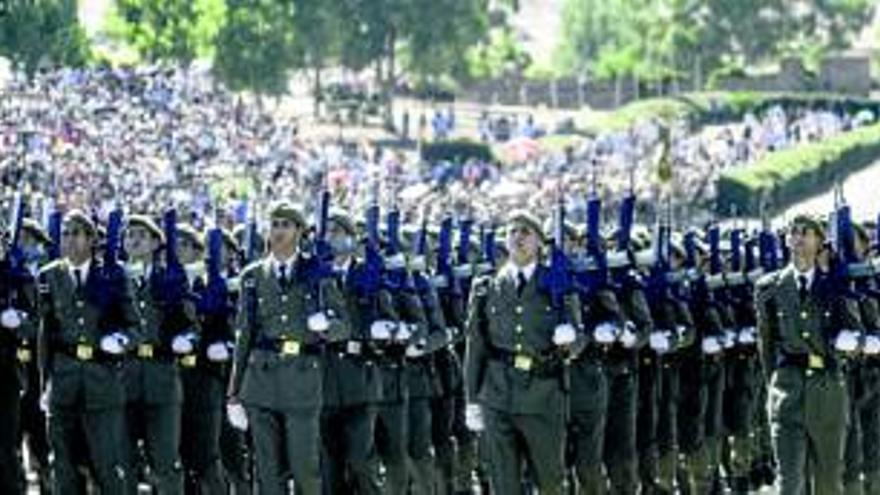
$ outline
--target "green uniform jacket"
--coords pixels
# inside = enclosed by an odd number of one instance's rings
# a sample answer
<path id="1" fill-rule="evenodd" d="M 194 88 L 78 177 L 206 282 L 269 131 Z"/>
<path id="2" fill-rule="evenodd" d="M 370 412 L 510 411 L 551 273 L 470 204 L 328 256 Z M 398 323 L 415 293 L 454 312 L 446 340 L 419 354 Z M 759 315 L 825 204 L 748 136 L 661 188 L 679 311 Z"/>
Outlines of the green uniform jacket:
<path id="1" fill-rule="evenodd" d="M 545 268 L 539 265 L 525 287 L 521 297 L 517 296 L 515 271 L 509 264 L 495 276 L 478 279 L 472 288 L 468 310 L 466 367 L 465 372 L 467 400 L 495 409 L 515 414 L 541 414 L 562 410 L 564 398 L 560 373 L 543 375 L 536 371 L 540 363 L 554 360 L 559 351 L 552 341 L 555 326 L 560 322 L 557 310 L 553 308 L 549 296 L 538 289 Z M 584 341 L 579 304 L 576 296 L 571 295 L 565 298 L 562 317 L 564 321 L 573 325 L 578 333 L 581 347 Z M 531 359 L 536 367 L 531 371 L 518 370 L 510 359 L 518 355 Z"/>
<path id="2" fill-rule="evenodd" d="M 350 339 L 334 344 L 334 352 L 329 353 L 325 369 L 324 392 L 325 407 L 347 407 L 375 403 L 382 399 L 382 382 L 380 372 L 371 350 L 370 327 L 374 320 L 398 320 L 390 293 L 384 289 L 375 296 L 375 311 L 374 301 L 359 297 L 354 291 L 345 289 L 345 279 L 341 275 L 337 285 L 343 293 L 345 306 L 351 332 Z"/>
<path id="3" fill-rule="evenodd" d="M 138 309 L 139 316 L 137 327 L 141 342 L 135 351 L 134 357 L 126 362 L 124 372 L 124 380 L 128 402 L 141 401 L 147 404 L 182 403 L 182 391 L 178 369 L 171 352 L 171 339 L 177 334 L 193 326 L 192 318 L 182 308 L 165 311 L 155 296 L 156 291 L 160 290 L 162 271 L 155 270 L 146 280 L 136 276 L 133 281 L 134 303 Z M 150 358 L 148 349 L 153 350 Z"/>
<path id="4" fill-rule="evenodd" d="M 323 359 L 321 355 L 324 342 L 337 342 L 349 338 L 350 330 L 341 293 L 332 280 L 323 280 L 320 287 L 323 295 L 325 310 L 331 318 L 330 328 L 321 336 L 307 329 L 307 318 L 315 312 L 314 297 L 305 283 L 296 277 L 283 290 L 274 271 L 271 255 L 245 268 L 241 276 L 242 292 L 238 314 L 236 346 L 228 396 L 240 399 L 245 405 L 275 410 L 315 409 L 322 405 Z"/>
<path id="5" fill-rule="evenodd" d="M 48 391 L 49 407 L 73 407 L 81 398 L 86 408 L 92 410 L 123 406 L 125 397 L 119 364 L 123 360 L 105 355 L 99 349 L 100 341 L 106 332 L 121 331 L 128 333 L 134 345 L 138 344 L 138 334 L 130 330 L 140 318 L 134 304 L 131 283 L 126 275 L 123 292 L 117 299 L 118 307 L 108 309 L 104 314 L 94 301 L 100 288 L 99 277 L 100 263 L 93 259 L 82 291 L 76 291 L 67 259 L 63 259 L 47 264 L 39 274 L 40 316 L 39 356 L 43 382 Z M 77 359 L 77 346 L 90 349 L 92 360 Z"/>

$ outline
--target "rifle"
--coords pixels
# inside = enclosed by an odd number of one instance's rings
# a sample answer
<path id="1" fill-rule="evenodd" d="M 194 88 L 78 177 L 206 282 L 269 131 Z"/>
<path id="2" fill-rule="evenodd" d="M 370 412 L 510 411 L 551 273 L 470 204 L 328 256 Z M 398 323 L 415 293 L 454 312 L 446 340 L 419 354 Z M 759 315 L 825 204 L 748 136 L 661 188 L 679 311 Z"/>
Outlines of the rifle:
<path id="1" fill-rule="evenodd" d="M 185 271 L 177 256 L 178 233 L 177 228 L 177 213 L 175 208 L 169 208 L 163 215 L 162 223 L 166 242 L 164 247 L 165 267 L 160 287 L 161 291 L 156 297 L 168 307 L 180 305 L 189 292 L 189 282 Z"/>
<path id="2" fill-rule="evenodd" d="M 436 258 L 435 276 L 433 280 L 433 285 L 437 288 L 439 293 L 460 298 L 463 294 L 458 279 L 454 276 L 454 272 L 451 261 L 452 249 L 452 237 L 453 221 L 451 217 L 447 216 L 441 222 L 439 231 Z"/>
<path id="3" fill-rule="evenodd" d="M 386 216 L 386 225 L 388 238 L 385 253 L 385 286 L 393 293 L 411 290 L 412 287 L 409 281 L 409 277 L 401 247 L 400 236 L 400 212 L 395 204 L 388 212 Z"/>
<path id="4" fill-rule="evenodd" d="M 495 229 L 494 225 L 487 226 L 483 225 L 480 226 L 481 258 L 480 263 L 476 266 L 475 271 L 477 275 L 482 275 L 491 274 L 496 267 L 497 257 L 495 241 Z"/>
<path id="5" fill-rule="evenodd" d="M 382 290 L 384 281 L 383 277 L 384 263 L 379 246 L 379 237 L 378 228 L 380 211 L 377 198 L 375 193 L 373 199 L 365 214 L 365 230 L 364 249 L 365 253 L 364 262 L 356 267 L 349 278 L 351 288 L 359 298 L 369 300 L 371 304 L 371 312 L 370 319 L 375 320 L 378 315 L 378 294 Z"/>
<path id="6" fill-rule="evenodd" d="M 327 237 L 331 196 L 329 190 L 324 188 L 321 192 L 318 206 L 315 232 L 305 271 L 306 282 L 315 299 L 315 311 L 322 311 L 324 307 L 323 292 L 320 285 L 324 279 L 335 277 L 333 266 L 333 253 Z"/>
<path id="7" fill-rule="evenodd" d="M 470 261 L 471 237 L 474 221 L 469 213 L 466 217 L 459 219 L 458 245 L 456 247 L 456 264 L 453 270 L 454 277 L 459 281 L 460 287 L 464 297 L 468 298 L 472 279 L 474 272 L 473 266 Z"/>
<path id="8" fill-rule="evenodd" d="M 7 308 L 2 312 L 4 320 L 11 323 L 10 327 L 17 327 L 22 322 L 15 308 L 19 289 L 32 278 L 30 273 L 25 265 L 23 251 L 20 245 L 20 241 L 24 212 L 24 204 L 21 192 L 14 194 L 12 207 L 10 213 L 9 228 L 9 245 L 5 254 L 5 263 L 7 267 L 7 278 L 6 302 Z"/>
<path id="9" fill-rule="evenodd" d="M 233 309 L 230 304 L 228 287 L 223 271 L 223 258 L 222 253 L 224 240 L 221 228 L 216 225 L 207 232 L 207 257 L 206 262 L 207 284 L 204 292 L 199 300 L 199 312 L 203 314 L 214 315 L 221 319 L 225 319 L 232 313 Z"/>
<path id="10" fill-rule="evenodd" d="M 558 199 L 554 217 L 554 230 L 549 264 L 540 281 L 542 290 L 550 296 L 551 306 L 556 312 L 558 323 L 565 323 L 565 297 L 571 292 L 573 284 L 571 279 L 569 262 L 564 249 L 565 237 L 565 205 L 564 200 L 561 195 Z"/>
<path id="11" fill-rule="evenodd" d="M 596 189 L 596 179 L 594 170 L 590 194 L 587 200 L 585 249 L 582 257 L 574 262 L 574 286 L 583 299 L 592 297 L 596 292 L 609 285 L 608 276 L 608 265 L 605 251 L 602 245 L 602 240 L 600 230 L 602 204 Z"/>

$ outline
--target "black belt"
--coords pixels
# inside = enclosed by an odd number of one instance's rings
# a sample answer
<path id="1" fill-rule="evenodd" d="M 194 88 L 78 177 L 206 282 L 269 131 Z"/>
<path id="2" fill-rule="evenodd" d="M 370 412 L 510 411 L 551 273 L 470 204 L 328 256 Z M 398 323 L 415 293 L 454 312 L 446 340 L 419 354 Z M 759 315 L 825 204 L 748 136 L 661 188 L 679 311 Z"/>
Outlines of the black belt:
<path id="1" fill-rule="evenodd" d="M 542 356 L 536 356 L 520 352 L 515 352 L 489 345 L 487 348 L 489 359 L 500 362 L 506 365 L 535 376 L 551 378 L 560 376 L 563 369 L 564 363 L 562 357 L 554 353 Z"/>
<path id="2" fill-rule="evenodd" d="M 282 356 L 290 357 L 294 357 L 302 355 L 319 355 L 323 353 L 322 346 L 315 344 L 307 344 L 294 339 L 276 338 L 259 338 L 253 347 L 258 350 L 276 353 Z"/>
<path id="3" fill-rule="evenodd" d="M 777 367 L 782 368 L 790 367 L 819 372 L 825 371 L 830 372 L 837 371 L 840 367 L 837 360 L 820 355 L 811 353 L 797 354 L 782 353 L 777 356 Z"/>

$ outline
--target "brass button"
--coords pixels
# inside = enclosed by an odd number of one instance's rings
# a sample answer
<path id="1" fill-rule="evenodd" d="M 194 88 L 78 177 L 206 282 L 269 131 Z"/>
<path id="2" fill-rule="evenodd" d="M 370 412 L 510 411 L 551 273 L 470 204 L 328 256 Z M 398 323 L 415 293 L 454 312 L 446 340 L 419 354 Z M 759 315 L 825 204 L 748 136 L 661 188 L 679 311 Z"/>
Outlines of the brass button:
<path id="1" fill-rule="evenodd" d="M 517 333 L 522 333 L 523 329 L 522 325 L 518 324 L 515 329 Z"/>
<path id="2" fill-rule="evenodd" d="M 805 311 L 802 311 L 800 315 L 802 317 L 800 318 L 804 320 L 808 319 L 809 314 Z"/>
<path id="3" fill-rule="evenodd" d="M 808 331 L 807 333 L 806 331 L 801 333 L 801 337 L 806 340 L 807 339 L 809 339 L 810 335 Z"/>
<path id="4" fill-rule="evenodd" d="M 522 314 L 523 312 L 523 307 L 521 306 L 516 306 L 515 311 L 518 314 Z"/>
<path id="5" fill-rule="evenodd" d="M 281 321 L 283 322 L 287 322 L 288 318 L 289 317 L 285 314 L 282 314 L 281 317 Z"/>
<path id="6" fill-rule="evenodd" d="M 146 302 L 144 301 L 140 301 L 140 308 L 145 308 L 146 306 Z"/>
<path id="7" fill-rule="evenodd" d="M 523 347 L 521 343 L 517 343 L 515 346 L 516 353 L 517 352 L 521 352 Z"/>
<path id="8" fill-rule="evenodd" d="M 813 371 L 812 369 L 808 369 L 805 371 L 805 375 L 808 377 L 811 377 L 813 375 Z"/>
<path id="9" fill-rule="evenodd" d="M 143 318 L 140 319 L 140 323 L 142 326 L 146 326 L 147 322 L 147 320 Z"/>
<path id="10" fill-rule="evenodd" d="M 77 321 L 80 326 L 84 326 L 85 321 L 83 317 L 79 317 Z"/>
<path id="11" fill-rule="evenodd" d="M 281 298 L 281 302 L 287 302 L 288 298 L 288 296 L 286 295 L 282 295 Z"/>
<path id="12" fill-rule="evenodd" d="M 76 307 L 79 308 L 83 308 L 84 306 L 84 302 L 81 300 L 77 300 L 76 303 Z"/>

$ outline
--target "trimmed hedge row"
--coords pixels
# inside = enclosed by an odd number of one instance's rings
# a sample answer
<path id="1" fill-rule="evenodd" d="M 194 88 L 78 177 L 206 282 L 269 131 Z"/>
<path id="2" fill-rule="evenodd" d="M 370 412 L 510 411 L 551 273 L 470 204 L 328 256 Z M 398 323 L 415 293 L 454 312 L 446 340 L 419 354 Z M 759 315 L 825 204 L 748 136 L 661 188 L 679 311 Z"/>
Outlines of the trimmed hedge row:
<path id="1" fill-rule="evenodd" d="M 624 130 L 641 121 L 653 118 L 668 121 L 684 119 L 690 122 L 692 126 L 697 127 L 708 124 L 729 122 L 740 119 L 748 112 L 759 113 L 773 106 L 780 105 L 785 109 L 792 108 L 830 108 L 852 113 L 867 109 L 880 115 L 880 102 L 858 97 L 851 97 L 828 93 L 772 93 L 750 92 L 705 92 L 703 93 L 688 93 L 673 97 L 646 99 L 633 102 L 607 114 L 595 116 L 591 121 L 586 123 L 587 130 L 594 133 L 611 130 Z"/>
<path id="2" fill-rule="evenodd" d="M 435 163 L 439 161 L 449 161 L 455 163 L 463 163 L 472 158 L 483 161 L 490 162 L 496 161 L 489 145 L 483 143 L 465 139 L 453 140 L 427 143 L 423 143 L 421 150 L 422 159 L 431 163 Z"/>
<path id="3" fill-rule="evenodd" d="M 825 140 L 770 154 L 752 165 L 725 173 L 718 179 L 716 209 L 721 214 L 729 214 L 733 204 L 739 213 L 754 216 L 758 215 L 762 199 L 766 196 L 769 208 L 777 210 L 829 188 L 837 177 L 842 177 L 863 168 L 880 159 L 880 123 L 865 127 Z"/>

